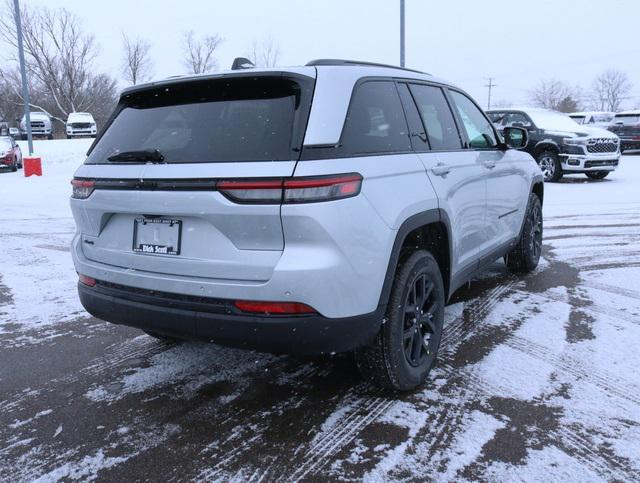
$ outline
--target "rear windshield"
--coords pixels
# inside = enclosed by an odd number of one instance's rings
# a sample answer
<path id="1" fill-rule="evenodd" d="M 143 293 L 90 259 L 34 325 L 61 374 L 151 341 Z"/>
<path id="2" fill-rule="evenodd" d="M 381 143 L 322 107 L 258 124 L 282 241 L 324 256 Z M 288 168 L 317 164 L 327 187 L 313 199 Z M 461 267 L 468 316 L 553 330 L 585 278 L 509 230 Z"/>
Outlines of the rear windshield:
<path id="1" fill-rule="evenodd" d="M 313 79 L 307 78 L 294 80 L 280 76 L 251 76 L 209 79 L 157 87 L 127 95 L 122 98 L 115 117 L 109 127 L 89 153 L 86 164 L 110 164 L 109 157 L 126 151 L 159 150 L 167 163 L 231 162 L 250 161 L 276 161 L 298 159 L 312 95 Z"/>
<path id="2" fill-rule="evenodd" d="M 634 114 L 632 115 L 616 115 L 613 121 L 614 124 L 621 123 L 625 125 L 635 125 L 640 124 L 640 114 Z"/>

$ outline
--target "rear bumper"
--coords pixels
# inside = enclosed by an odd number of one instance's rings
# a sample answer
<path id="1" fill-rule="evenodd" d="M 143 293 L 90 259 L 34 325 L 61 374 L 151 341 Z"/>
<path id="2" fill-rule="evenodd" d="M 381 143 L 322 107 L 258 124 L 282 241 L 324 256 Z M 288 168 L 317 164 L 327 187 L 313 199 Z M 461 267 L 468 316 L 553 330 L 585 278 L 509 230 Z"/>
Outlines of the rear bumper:
<path id="1" fill-rule="evenodd" d="M 81 303 L 90 314 L 102 320 L 185 339 L 203 339 L 223 345 L 274 353 L 299 354 L 315 354 L 350 351 L 370 343 L 379 331 L 383 317 L 384 307 L 366 315 L 333 319 L 318 315 L 276 316 L 247 315 L 235 312 L 229 301 L 180 296 L 120 287 L 97 285 L 91 288 L 79 282 L 78 289 Z"/>

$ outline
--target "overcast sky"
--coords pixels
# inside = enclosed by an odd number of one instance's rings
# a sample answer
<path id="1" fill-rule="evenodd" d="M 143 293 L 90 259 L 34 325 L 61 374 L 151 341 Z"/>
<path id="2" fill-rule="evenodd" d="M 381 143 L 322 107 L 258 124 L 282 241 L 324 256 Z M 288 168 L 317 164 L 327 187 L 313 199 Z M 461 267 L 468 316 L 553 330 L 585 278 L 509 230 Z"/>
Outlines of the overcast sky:
<path id="1" fill-rule="evenodd" d="M 540 79 L 553 77 L 588 88 L 593 78 L 605 69 L 614 68 L 625 71 L 635 86 L 627 106 L 640 105 L 640 0 L 406 0 L 407 34 L 407 66 L 452 80 L 468 91 L 485 106 L 487 78 L 491 76 L 496 84 L 492 99 L 523 103 L 527 98 L 527 93 Z M 66 8 L 80 17 L 86 30 L 93 33 L 101 49 L 97 68 L 120 77 L 122 31 L 145 38 L 151 42 L 155 78 L 161 78 L 185 72 L 181 62 L 182 33 L 192 29 L 198 34 L 219 34 L 225 38 L 217 56 L 219 67 L 227 69 L 235 56 L 246 55 L 252 40 L 270 36 L 280 44 L 279 65 L 299 65 L 315 58 L 345 58 L 397 64 L 399 60 L 399 0 L 209 0 L 22 0 L 23 4 Z"/>

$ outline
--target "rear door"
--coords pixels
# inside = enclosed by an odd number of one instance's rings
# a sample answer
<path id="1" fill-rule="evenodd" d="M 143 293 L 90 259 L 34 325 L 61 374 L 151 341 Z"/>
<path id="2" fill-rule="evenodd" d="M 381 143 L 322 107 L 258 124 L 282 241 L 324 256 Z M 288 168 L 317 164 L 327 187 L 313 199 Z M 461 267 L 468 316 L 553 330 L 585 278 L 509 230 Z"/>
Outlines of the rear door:
<path id="1" fill-rule="evenodd" d="M 76 178 L 93 180 L 96 190 L 85 200 L 72 200 L 72 207 L 82 238 L 82 249 L 87 259 L 131 269 L 179 276 L 204 277 L 226 280 L 265 281 L 269 279 L 284 247 L 279 198 L 260 204 L 245 204 L 233 201 L 215 189 L 220 179 L 251 183 L 257 178 L 291 177 L 299 155 L 313 90 L 315 69 L 308 69 L 307 75 L 275 73 L 226 76 L 154 86 L 124 95 L 110 126 L 92 149 L 86 162 L 76 173 Z"/>
<path id="2" fill-rule="evenodd" d="M 443 89 L 434 85 L 411 83 L 409 87 L 424 126 L 426 147 L 419 155 L 438 196 L 440 206 L 448 214 L 452 235 L 452 271 L 455 275 L 475 268 L 480 247 L 486 243 L 485 217 L 486 191 L 486 169 L 478 160 L 474 152 L 463 148 L 463 142 L 452 111 Z"/>

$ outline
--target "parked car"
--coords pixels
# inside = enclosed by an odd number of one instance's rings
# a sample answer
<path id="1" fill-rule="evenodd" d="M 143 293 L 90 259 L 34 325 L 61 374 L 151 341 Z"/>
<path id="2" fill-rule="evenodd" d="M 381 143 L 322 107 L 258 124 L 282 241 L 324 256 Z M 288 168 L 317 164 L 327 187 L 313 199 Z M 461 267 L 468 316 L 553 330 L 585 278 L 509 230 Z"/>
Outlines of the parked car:
<path id="1" fill-rule="evenodd" d="M 5 136 L 9 134 L 9 127 L 8 123 L 4 121 L 0 121 L 0 136 Z"/>
<path id="2" fill-rule="evenodd" d="M 596 127 L 608 128 L 615 115 L 615 112 L 593 111 L 587 111 L 583 112 L 576 112 L 568 114 L 577 124 L 586 125 Z"/>
<path id="3" fill-rule="evenodd" d="M 504 143 L 478 104 L 458 87 L 430 75 L 394 67 L 335 60 L 318 60 L 301 67 L 273 70 L 254 69 L 172 79 L 125 89 L 108 128 L 99 136 L 72 180 L 71 208 L 78 228 L 72 246 L 80 299 L 87 311 L 101 319 L 140 328 L 155 337 L 200 338 L 228 345 L 279 353 L 324 353 L 354 351 L 361 372 L 382 386 L 403 391 L 425 382 L 441 340 L 445 303 L 454 291 L 501 256 L 514 272 L 529 272 L 538 265 L 542 240 L 543 176 L 530 154 L 514 149 L 526 146 L 527 130 L 515 127 L 504 128 Z"/>
<path id="4" fill-rule="evenodd" d="M 49 139 L 53 139 L 53 133 L 51 119 L 49 115 L 43 112 L 30 112 L 30 119 L 31 131 L 33 137 L 45 137 Z M 20 127 L 20 133 L 23 140 L 27 139 L 27 129 L 25 116 L 24 115 L 20 121 L 19 129 Z"/>
<path id="5" fill-rule="evenodd" d="M 78 112 L 74 112 L 69 114 L 66 124 L 66 132 L 67 138 L 85 136 L 96 137 L 96 123 L 91 113 Z"/>
<path id="6" fill-rule="evenodd" d="M 609 130 L 619 136 L 621 140 L 621 151 L 633 149 L 640 149 L 640 110 L 636 110 L 634 111 L 625 111 L 616 114 L 609 128 Z"/>
<path id="7" fill-rule="evenodd" d="M 20 148 L 15 141 L 13 137 L 7 136 L 0 136 L 0 167 L 8 168 L 12 171 L 17 171 L 17 169 L 22 168 L 23 161 L 22 160 L 22 153 Z"/>
<path id="8" fill-rule="evenodd" d="M 564 174 L 572 174 L 583 173 L 591 179 L 603 179 L 618 166 L 620 155 L 620 140 L 616 135 L 604 129 L 579 125 L 565 114 L 545 109 L 533 108 L 512 109 L 488 110 L 488 115 L 499 129 L 514 126 L 524 127 L 528 131 L 529 143 L 525 149 L 536 159 L 542 170 L 546 181 L 559 181 Z"/>

